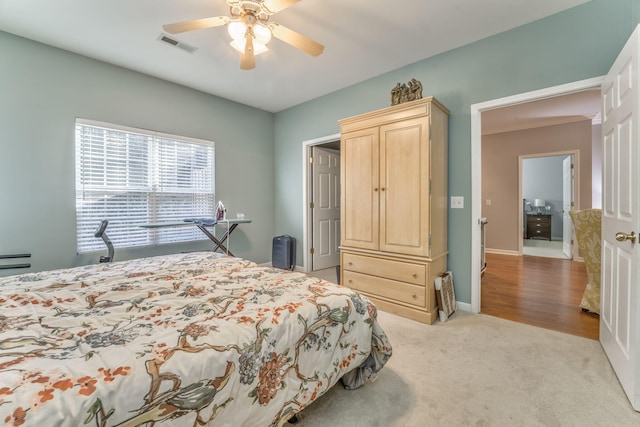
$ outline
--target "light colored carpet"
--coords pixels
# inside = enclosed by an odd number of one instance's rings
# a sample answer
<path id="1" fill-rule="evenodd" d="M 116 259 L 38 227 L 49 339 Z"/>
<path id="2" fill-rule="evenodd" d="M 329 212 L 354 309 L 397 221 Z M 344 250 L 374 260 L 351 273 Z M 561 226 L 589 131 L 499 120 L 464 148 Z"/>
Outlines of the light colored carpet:
<path id="1" fill-rule="evenodd" d="M 449 321 L 429 326 L 380 311 L 379 320 L 393 344 L 393 355 L 376 380 L 356 390 L 345 390 L 340 383 L 303 411 L 296 426 L 302 427 L 347 426 L 409 426 L 640 426 L 640 414 L 633 411 L 598 342 L 489 316 L 457 312 Z"/>
<path id="2" fill-rule="evenodd" d="M 337 283 L 337 274 L 336 267 L 330 267 L 330 268 L 313 271 L 314 272 L 309 273 L 309 275 L 316 277 L 335 283 Z"/>

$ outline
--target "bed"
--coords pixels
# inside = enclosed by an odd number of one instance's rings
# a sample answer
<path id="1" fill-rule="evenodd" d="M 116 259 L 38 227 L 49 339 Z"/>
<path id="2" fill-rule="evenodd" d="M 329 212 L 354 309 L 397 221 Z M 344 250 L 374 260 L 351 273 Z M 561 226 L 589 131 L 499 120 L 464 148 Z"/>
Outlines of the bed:
<path id="1" fill-rule="evenodd" d="M 376 319 L 376 309 L 366 298 L 348 288 L 302 274 L 259 265 L 243 259 L 210 252 L 197 252 L 148 258 L 0 278 L 0 419 L 10 426 L 201 426 L 259 426 L 282 425 L 341 380 L 346 388 L 356 388 L 373 379 L 392 354 L 391 344 Z"/>

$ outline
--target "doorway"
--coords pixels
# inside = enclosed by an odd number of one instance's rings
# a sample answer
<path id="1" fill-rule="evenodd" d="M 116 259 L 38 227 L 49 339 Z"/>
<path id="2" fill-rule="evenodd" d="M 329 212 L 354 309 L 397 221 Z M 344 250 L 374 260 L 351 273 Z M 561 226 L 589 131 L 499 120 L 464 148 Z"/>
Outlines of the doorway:
<path id="1" fill-rule="evenodd" d="M 304 228 L 303 239 L 303 271 L 309 273 L 324 270 L 335 272 L 335 268 L 339 263 L 340 209 L 340 135 L 338 134 L 303 142 L 303 224 Z"/>
<path id="2" fill-rule="evenodd" d="M 576 150 L 519 156 L 519 186 L 522 203 L 522 220 L 521 245 L 518 252 L 523 255 L 567 259 L 574 259 L 573 230 L 568 212 L 576 206 L 581 206 L 578 202 L 580 169 L 580 152 Z"/>
<path id="3" fill-rule="evenodd" d="M 471 157 L 472 165 L 471 169 L 472 187 L 472 219 L 471 242 L 472 251 L 471 262 L 472 269 L 471 280 L 471 311 L 479 314 L 481 305 L 481 223 L 483 198 L 482 193 L 482 113 L 505 107 L 518 105 L 532 101 L 543 100 L 565 95 L 575 94 L 592 90 L 599 90 L 603 80 L 602 76 L 568 84 L 494 100 L 471 106 L 471 124 L 472 130 Z"/>
<path id="4" fill-rule="evenodd" d="M 577 94 L 595 90 L 599 97 L 599 89 L 602 81 L 601 77 L 547 89 L 519 95 L 472 106 L 472 187 L 473 194 L 480 197 L 474 197 L 472 204 L 473 225 L 472 230 L 472 243 L 475 247 L 480 244 L 480 234 L 481 230 L 479 220 L 483 216 L 482 175 L 482 160 L 483 150 L 482 113 L 497 109 L 506 110 L 506 107 L 520 105 L 530 102 L 552 99 L 565 95 Z M 479 251 L 474 251 L 472 257 L 472 280 L 471 311 L 477 313 L 481 311 L 481 275 Z M 521 231 L 524 220 L 524 207 L 522 193 L 520 196 L 518 204 L 521 211 L 519 218 Z M 519 238 L 519 254 L 522 254 L 522 238 Z M 520 280 L 516 285 L 521 286 Z M 563 120 L 567 120 L 566 116 Z"/>

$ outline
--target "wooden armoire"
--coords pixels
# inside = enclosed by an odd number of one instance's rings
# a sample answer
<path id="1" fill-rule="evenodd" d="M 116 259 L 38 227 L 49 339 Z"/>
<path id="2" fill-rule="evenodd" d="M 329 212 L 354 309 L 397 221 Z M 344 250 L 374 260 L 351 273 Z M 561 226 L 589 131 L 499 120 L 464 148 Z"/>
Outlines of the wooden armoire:
<path id="1" fill-rule="evenodd" d="M 430 97 L 396 105 L 339 121 L 341 129 L 341 208 L 340 283 L 357 290 L 368 297 L 382 310 L 429 324 L 434 322 L 438 314 L 433 279 L 447 270 L 447 218 L 448 110 L 434 98 Z"/>

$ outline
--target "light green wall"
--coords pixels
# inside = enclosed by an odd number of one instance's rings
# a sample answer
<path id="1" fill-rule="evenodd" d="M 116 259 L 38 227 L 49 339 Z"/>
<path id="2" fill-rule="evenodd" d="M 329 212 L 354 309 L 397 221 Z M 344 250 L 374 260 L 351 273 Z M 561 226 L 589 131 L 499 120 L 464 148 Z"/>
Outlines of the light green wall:
<path id="1" fill-rule="evenodd" d="M 216 182 L 217 198 L 225 203 L 229 213 L 244 212 L 254 223 L 239 226 L 232 236 L 231 249 L 236 254 L 258 262 L 270 260 L 271 238 L 274 234 L 274 184 L 273 114 L 232 102 L 128 70 L 0 32 L 0 183 L 0 254 L 17 253 L 33 253 L 31 270 L 0 270 L 3 275 L 93 263 L 104 253 L 76 256 L 75 223 L 74 121 L 78 117 L 216 141 Z M 116 249 L 116 260 L 185 250 L 210 249 L 208 242 L 131 250 Z"/>
<path id="2" fill-rule="evenodd" d="M 302 212 L 302 142 L 339 132 L 338 119 L 389 106 L 390 90 L 396 83 L 415 78 L 423 82 L 423 96 L 434 96 L 452 112 L 449 121 L 449 195 L 465 196 L 465 208 L 449 211 L 449 267 L 454 273 L 457 300 L 471 303 L 471 249 L 470 245 L 471 223 L 471 141 L 470 108 L 472 104 L 606 74 L 611 64 L 638 22 L 640 0 L 594 0 L 583 5 L 515 29 L 433 57 L 278 113 L 275 118 L 276 212 L 276 234 L 287 233 L 301 239 L 303 235 Z M 340 64 L 336 64 L 336 73 L 340 73 Z M 300 249 L 297 260 L 302 260 Z"/>

